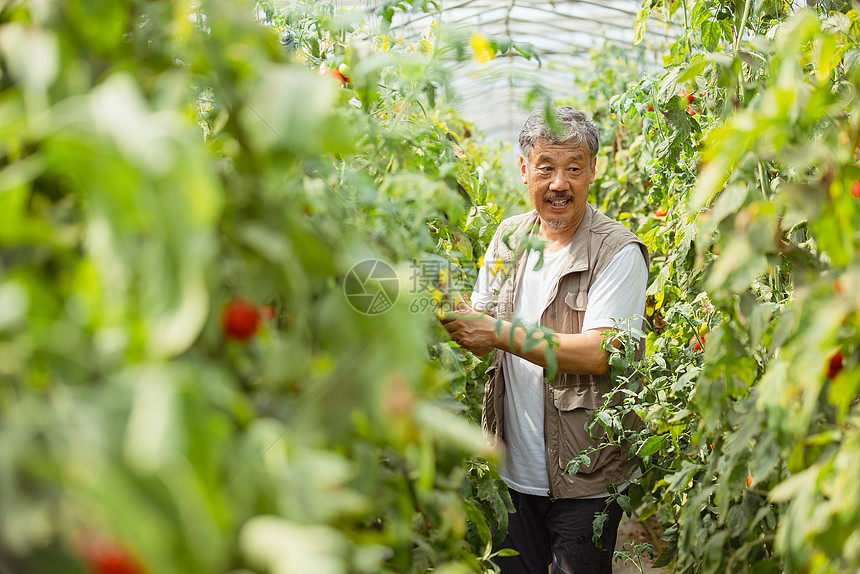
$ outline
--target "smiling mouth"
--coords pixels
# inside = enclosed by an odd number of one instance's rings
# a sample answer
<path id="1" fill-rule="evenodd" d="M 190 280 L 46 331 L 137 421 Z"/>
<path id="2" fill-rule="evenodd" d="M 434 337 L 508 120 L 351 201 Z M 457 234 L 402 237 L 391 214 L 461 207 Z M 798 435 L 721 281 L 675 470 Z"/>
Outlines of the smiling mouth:
<path id="1" fill-rule="evenodd" d="M 563 198 L 561 199 L 548 199 L 545 201 L 551 205 L 551 206 L 556 207 L 564 207 L 573 200 L 570 198 Z"/>

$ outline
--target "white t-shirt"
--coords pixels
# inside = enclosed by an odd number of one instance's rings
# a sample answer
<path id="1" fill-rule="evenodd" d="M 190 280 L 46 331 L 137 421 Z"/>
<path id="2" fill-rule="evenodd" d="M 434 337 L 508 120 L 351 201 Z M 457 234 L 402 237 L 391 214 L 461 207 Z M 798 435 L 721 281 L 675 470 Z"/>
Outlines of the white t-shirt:
<path id="1" fill-rule="evenodd" d="M 510 353 L 504 353 L 502 366 L 506 383 L 504 432 L 506 438 L 507 456 L 499 474 L 509 487 L 521 493 L 546 496 L 549 488 L 545 457 L 544 422 L 544 371 L 542 367 Z M 648 271 L 638 246 L 630 244 L 621 249 L 611 260 L 589 290 L 582 331 L 616 326 L 619 321 L 630 322 L 631 327 L 641 329 L 648 275 Z M 513 315 L 528 326 L 539 324 L 541 315 L 549 304 L 548 298 L 553 286 L 557 282 L 568 253 L 568 247 L 552 253 L 544 253 L 544 263 L 540 270 L 534 269 L 539 257 L 538 252 L 531 252 L 527 261 Z M 493 300 L 493 288 L 498 287 L 502 279 L 502 273 L 493 273 L 495 257 L 491 241 L 478 276 L 471 300 L 473 308 L 482 310 Z"/>

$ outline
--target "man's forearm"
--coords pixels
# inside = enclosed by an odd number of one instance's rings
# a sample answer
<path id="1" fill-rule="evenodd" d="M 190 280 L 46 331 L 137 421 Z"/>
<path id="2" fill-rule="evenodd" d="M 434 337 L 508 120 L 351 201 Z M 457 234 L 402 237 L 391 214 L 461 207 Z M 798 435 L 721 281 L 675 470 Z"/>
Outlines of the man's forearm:
<path id="1" fill-rule="evenodd" d="M 526 328 L 520 326 L 513 329 L 513 344 L 511 344 L 512 323 L 503 320 L 498 331 L 496 319 L 470 308 L 463 308 L 443 319 L 443 324 L 457 343 L 478 355 L 484 355 L 495 348 L 517 355 L 535 364 L 546 367 L 546 348 L 549 341 L 543 341 L 526 352 L 522 351 L 526 338 Z M 602 375 L 608 371 L 608 353 L 603 350 L 603 340 L 608 329 L 596 329 L 577 334 L 552 333 L 551 337 L 556 343 L 554 350 L 559 371 L 565 373 Z"/>
<path id="2" fill-rule="evenodd" d="M 568 334 L 552 333 L 552 338 L 557 344 L 554 350 L 559 371 L 565 373 L 602 375 L 608 371 L 608 352 L 603 349 L 603 340 L 608 329 L 596 329 L 577 334 Z M 535 364 L 546 367 L 546 348 L 549 343 L 546 339 L 524 353 L 522 350 L 526 340 L 527 328 L 520 326 L 513 329 L 513 346 L 511 342 L 512 323 L 503 320 L 499 334 L 494 333 L 490 345 L 496 348 L 519 356 Z"/>

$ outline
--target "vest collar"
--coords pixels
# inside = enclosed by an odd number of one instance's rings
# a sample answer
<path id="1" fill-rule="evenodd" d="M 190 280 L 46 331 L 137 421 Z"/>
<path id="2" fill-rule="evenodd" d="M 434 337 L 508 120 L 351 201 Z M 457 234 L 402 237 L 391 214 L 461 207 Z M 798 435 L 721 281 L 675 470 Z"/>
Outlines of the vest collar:
<path id="1" fill-rule="evenodd" d="M 589 269 L 589 246 L 591 239 L 591 230 L 593 222 L 594 210 L 590 204 L 586 204 L 585 212 L 572 240 L 570 246 L 566 263 L 562 275 L 573 272 L 580 272 Z"/>
<path id="2" fill-rule="evenodd" d="M 587 203 L 583 217 L 574 235 L 569 248 L 566 262 L 561 274 L 584 271 L 590 269 L 589 254 L 589 246 L 591 239 L 591 232 L 595 211 L 591 204 Z M 541 223 L 537 211 L 531 211 L 519 226 L 520 232 L 529 233 Z"/>

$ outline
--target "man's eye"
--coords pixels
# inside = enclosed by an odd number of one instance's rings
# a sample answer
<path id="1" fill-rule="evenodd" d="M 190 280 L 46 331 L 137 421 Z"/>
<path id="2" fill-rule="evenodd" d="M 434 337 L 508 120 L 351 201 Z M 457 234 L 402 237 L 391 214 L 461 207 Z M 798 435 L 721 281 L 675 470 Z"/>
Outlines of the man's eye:
<path id="1" fill-rule="evenodd" d="M 576 173 L 580 171 L 580 168 L 574 167 L 569 169 L 571 170 L 569 171 Z"/>
<path id="2" fill-rule="evenodd" d="M 540 167 L 539 170 L 544 173 L 548 173 L 552 171 L 552 167 L 548 166 L 543 166 L 545 167 Z"/>

